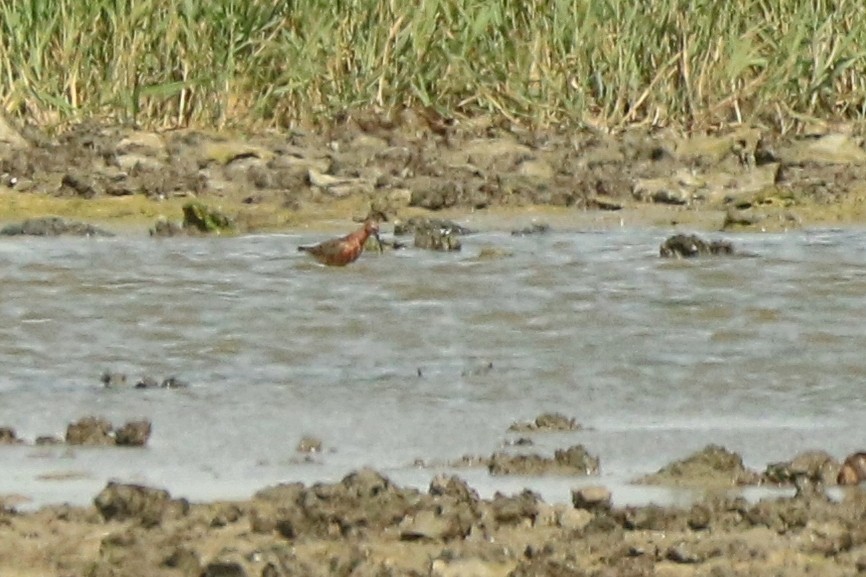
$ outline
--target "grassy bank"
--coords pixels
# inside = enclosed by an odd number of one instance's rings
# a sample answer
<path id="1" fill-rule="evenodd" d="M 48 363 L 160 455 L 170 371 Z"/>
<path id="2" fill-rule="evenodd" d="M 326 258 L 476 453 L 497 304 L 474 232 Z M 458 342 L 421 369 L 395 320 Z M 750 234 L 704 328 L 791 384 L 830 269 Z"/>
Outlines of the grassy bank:
<path id="1" fill-rule="evenodd" d="M 297 122 L 325 122 L 357 108 L 431 107 L 447 115 L 490 114 L 533 125 L 592 123 L 613 128 L 640 122 L 699 128 L 730 122 L 759 120 L 785 130 L 807 117 L 860 121 L 866 114 L 866 5 L 860 0 L 648 0 L 529 0 L 525 2 L 468 0 L 313 0 L 299 1 L 260 0 L 8 0 L 0 8 L 0 104 L 8 113 L 50 127 L 99 115 L 155 127 L 187 126 L 285 127 Z"/>

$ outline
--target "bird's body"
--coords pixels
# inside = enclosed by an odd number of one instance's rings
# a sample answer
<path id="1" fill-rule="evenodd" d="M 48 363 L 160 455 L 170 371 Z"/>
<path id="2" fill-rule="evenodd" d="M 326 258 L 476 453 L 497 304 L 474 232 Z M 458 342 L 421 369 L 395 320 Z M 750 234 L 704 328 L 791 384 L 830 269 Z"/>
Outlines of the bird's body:
<path id="1" fill-rule="evenodd" d="M 367 220 L 362 228 L 343 237 L 325 241 L 316 245 L 300 246 L 298 250 L 309 254 L 319 262 L 328 266 L 344 266 L 355 261 L 362 253 L 367 240 L 371 235 L 378 239 L 379 226 L 375 220 Z"/>

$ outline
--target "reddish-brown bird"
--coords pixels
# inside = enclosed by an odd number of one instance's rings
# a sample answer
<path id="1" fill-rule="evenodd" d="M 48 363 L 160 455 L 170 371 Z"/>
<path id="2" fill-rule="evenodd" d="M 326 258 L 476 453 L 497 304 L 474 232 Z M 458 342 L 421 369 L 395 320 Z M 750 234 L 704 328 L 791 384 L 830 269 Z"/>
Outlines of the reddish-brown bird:
<path id="1" fill-rule="evenodd" d="M 344 266 L 356 260 L 362 253 L 367 240 L 371 235 L 379 241 L 379 229 L 378 222 L 374 220 L 367 220 L 362 228 L 343 237 L 325 241 L 315 245 L 297 247 L 299 251 L 308 253 L 319 262 L 328 266 Z"/>

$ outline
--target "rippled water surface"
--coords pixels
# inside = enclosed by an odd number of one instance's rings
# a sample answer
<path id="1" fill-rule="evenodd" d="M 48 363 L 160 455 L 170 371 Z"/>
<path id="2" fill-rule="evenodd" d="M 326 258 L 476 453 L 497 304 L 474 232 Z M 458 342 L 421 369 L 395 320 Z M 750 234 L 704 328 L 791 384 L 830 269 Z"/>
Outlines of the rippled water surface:
<path id="1" fill-rule="evenodd" d="M 260 487 L 282 481 L 335 481 L 359 466 L 372 465 L 400 483 L 424 486 L 442 468 L 414 466 L 415 460 L 444 463 L 466 454 L 489 455 L 503 446 L 510 423 L 553 410 L 575 417 L 587 430 L 535 436 L 535 451 L 545 453 L 580 442 L 602 459 L 602 481 L 627 499 L 630 480 L 713 442 L 739 452 L 754 469 L 814 447 L 840 456 L 866 447 L 866 382 L 866 234 L 862 231 L 811 231 L 769 235 L 725 236 L 756 257 L 683 261 L 660 260 L 656 251 L 669 230 L 557 231 L 544 235 L 513 237 L 506 231 L 465 236 L 463 252 L 446 254 L 413 250 L 366 256 L 347 269 L 323 269 L 295 251 L 298 244 L 323 238 L 313 233 L 157 241 L 132 235 L 106 239 L 0 239 L 0 425 L 12 426 L 25 439 L 64 433 L 66 424 L 87 415 L 102 415 L 118 425 L 135 417 L 152 419 L 154 431 L 147 449 L 0 447 L 0 493 L 26 494 L 33 502 L 87 502 L 111 479 L 150 484 L 193 499 L 246 497 Z M 566 499 L 575 479 L 490 478 L 482 469 L 459 472 L 483 493 L 532 487 L 551 499 Z M 162 378 L 173 374 L 192 383 L 188 390 L 105 390 L 98 379 L 105 369 Z M 303 435 L 320 437 L 326 450 L 307 463 L 294 449 Z M 512 253 L 510 257 L 478 260 L 480 248 L 494 245 Z"/>

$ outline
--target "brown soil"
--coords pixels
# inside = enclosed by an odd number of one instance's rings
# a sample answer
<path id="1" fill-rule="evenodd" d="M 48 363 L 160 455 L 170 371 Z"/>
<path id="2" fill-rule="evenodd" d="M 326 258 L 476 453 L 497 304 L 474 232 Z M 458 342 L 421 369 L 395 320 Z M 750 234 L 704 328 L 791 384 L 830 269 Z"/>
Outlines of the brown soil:
<path id="1" fill-rule="evenodd" d="M 616 135 L 587 131 L 575 133 L 537 133 L 504 129 L 481 122 L 451 126 L 446 133 L 431 129 L 424 120 L 407 113 L 397 121 L 359 119 L 322 134 L 264 134 L 247 136 L 186 130 L 155 133 L 114 126 L 83 125 L 55 138 L 6 138 L 0 122 L 0 222 L 50 214 L 106 225 L 115 230 L 150 228 L 159 217 L 180 221 L 183 204 L 194 198 L 234 218 L 240 232 L 307 226 L 346 228 L 348 218 L 359 219 L 376 209 L 392 219 L 424 214 L 450 218 L 470 214 L 483 221 L 486 216 L 526 221 L 527 214 L 558 227 L 610 227 L 623 225 L 675 225 L 706 230 L 781 230 L 816 224 L 863 223 L 866 217 L 866 154 L 860 139 L 843 130 L 783 138 L 756 128 L 742 128 L 708 136 L 684 137 L 669 133 L 636 130 Z"/>

